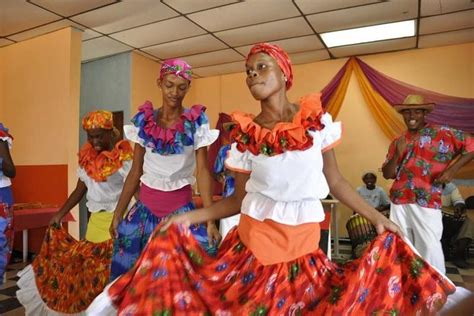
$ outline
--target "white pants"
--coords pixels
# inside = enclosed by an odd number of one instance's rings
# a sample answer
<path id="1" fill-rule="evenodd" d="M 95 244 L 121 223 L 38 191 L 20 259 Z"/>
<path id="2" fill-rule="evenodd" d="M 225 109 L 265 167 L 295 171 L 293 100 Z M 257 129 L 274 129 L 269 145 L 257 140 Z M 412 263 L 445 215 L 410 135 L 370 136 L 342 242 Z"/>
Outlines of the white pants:
<path id="1" fill-rule="evenodd" d="M 390 218 L 393 222 L 399 225 L 406 237 L 425 260 L 438 269 L 441 273 L 446 274 L 444 255 L 442 250 L 441 239 L 443 230 L 442 217 L 442 212 L 438 209 L 425 208 L 415 204 L 410 204 L 398 205 L 391 203 Z"/>
<path id="2" fill-rule="evenodd" d="M 225 218 L 220 220 L 219 226 L 219 230 L 223 240 L 230 230 L 235 226 L 239 224 L 240 218 L 240 214 L 237 214 L 230 217 Z"/>

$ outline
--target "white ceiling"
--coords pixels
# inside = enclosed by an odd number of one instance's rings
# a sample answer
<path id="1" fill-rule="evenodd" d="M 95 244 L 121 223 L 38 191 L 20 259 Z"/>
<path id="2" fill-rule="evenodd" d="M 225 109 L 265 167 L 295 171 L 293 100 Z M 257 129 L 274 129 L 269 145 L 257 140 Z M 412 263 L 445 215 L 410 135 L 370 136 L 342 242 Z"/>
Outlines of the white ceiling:
<path id="1" fill-rule="evenodd" d="M 158 61 L 168 58 L 183 57 L 193 66 L 196 76 L 202 77 L 242 71 L 245 56 L 252 44 L 263 41 L 270 41 L 278 44 L 287 50 L 295 64 L 306 63 L 327 59 L 392 51 L 474 42 L 474 0 L 245 0 L 19 0 L 0 0 L 0 47 L 5 46 L 66 27 L 71 26 L 83 31 L 82 60 L 87 61 L 131 50 Z M 417 19 L 417 31 L 414 37 L 339 47 L 328 49 L 320 38 L 320 33 L 357 27 L 398 21 Z"/>

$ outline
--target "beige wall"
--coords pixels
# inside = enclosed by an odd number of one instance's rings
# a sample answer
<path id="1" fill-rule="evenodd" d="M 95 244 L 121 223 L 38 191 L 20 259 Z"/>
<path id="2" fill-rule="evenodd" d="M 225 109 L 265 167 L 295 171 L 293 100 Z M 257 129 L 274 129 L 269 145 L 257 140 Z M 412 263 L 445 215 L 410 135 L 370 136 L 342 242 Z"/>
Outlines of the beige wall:
<path id="1" fill-rule="evenodd" d="M 151 101 L 156 109 L 161 106 L 161 92 L 157 85 L 156 80 L 159 75 L 160 65 L 159 63 L 134 52 L 132 52 L 131 59 L 131 100 L 130 104 L 131 104 L 130 112 L 132 116 L 137 112 L 137 108 L 147 100 Z M 124 118 L 124 122 L 128 122 L 128 118 Z"/>
<path id="2" fill-rule="evenodd" d="M 68 191 L 70 192 L 75 188 L 77 163 L 79 108 L 81 33 L 71 28 L 67 28 L 29 40 L 11 45 L 0 49 L 0 87 L 0 107 L 1 121 L 10 128 L 15 138 L 12 154 L 17 165 L 53 165 L 68 164 Z M 73 223 L 70 228 L 73 235 L 78 236 L 78 223 Z"/>

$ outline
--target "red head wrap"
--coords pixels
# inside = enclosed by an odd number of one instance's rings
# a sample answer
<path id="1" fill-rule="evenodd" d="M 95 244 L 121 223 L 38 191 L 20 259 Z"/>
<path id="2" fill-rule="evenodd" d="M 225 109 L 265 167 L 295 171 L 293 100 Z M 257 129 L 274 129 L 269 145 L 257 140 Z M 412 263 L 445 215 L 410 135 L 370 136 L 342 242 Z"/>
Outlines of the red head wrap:
<path id="1" fill-rule="evenodd" d="M 260 43 L 253 46 L 250 51 L 247 57 L 248 61 L 249 57 L 257 53 L 265 53 L 269 55 L 274 59 L 275 59 L 287 79 L 286 84 L 286 89 L 288 90 L 291 88 L 293 79 L 293 74 L 291 62 L 287 53 L 283 49 L 278 46 L 273 44 L 264 43 Z"/>

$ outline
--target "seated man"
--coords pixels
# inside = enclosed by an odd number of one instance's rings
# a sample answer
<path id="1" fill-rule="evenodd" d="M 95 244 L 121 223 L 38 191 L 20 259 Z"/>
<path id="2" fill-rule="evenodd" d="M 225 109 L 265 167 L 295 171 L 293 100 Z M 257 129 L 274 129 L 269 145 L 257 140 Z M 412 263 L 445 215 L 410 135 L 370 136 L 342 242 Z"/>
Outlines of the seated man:
<path id="1" fill-rule="evenodd" d="M 450 182 L 444 186 L 442 194 L 442 208 L 443 212 L 453 215 L 454 213 L 454 218 L 449 216 L 444 216 L 443 225 L 444 223 L 443 242 L 446 245 L 445 248 L 449 248 L 449 244 L 453 241 L 454 242 L 455 252 L 452 261 L 457 267 L 465 269 L 469 268 L 469 265 L 466 261 L 466 249 L 472 241 L 474 234 L 474 222 L 468 217 L 466 217 L 466 205 L 458 189 L 454 183 Z M 474 198 L 471 197 L 470 203 L 473 204 Z M 445 251 L 448 256 L 450 251 Z M 474 205 L 470 205 L 470 208 L 474 208 Z"/>
<path id="2" fill-rule="evenodd" d="M 366 172 L 362 175 L 362 179 L 366 186 L 361 186 L 357 188 L 357 192 L 371 205 L 379 211 L 382 212 L 389 211 L 390 207 L 390 200 L 382 187 L 376 185 L 377 178 L 374 172 Z"/>

